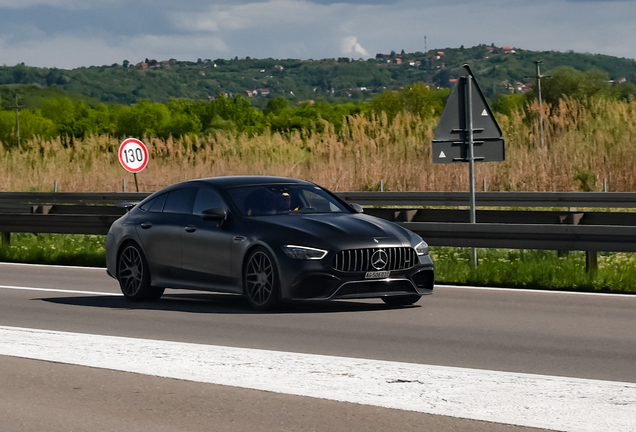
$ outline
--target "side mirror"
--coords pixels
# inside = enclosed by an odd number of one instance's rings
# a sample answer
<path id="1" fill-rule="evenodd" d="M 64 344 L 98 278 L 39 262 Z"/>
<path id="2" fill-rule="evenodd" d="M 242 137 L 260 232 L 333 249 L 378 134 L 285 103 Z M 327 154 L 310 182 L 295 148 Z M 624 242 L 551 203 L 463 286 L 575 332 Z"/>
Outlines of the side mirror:
<path id="1" fill-rule="evenodd" d="M 216 221 L 224 221 L 228 218 L 228 213 L 225 209 L 221 208 L 212 208 L 203 211 L 202 214 L 203 214 L 202 218 L 205 220 Z"/>
<path id="2" fill-rule="evenodd" d="M 125 209 L 126 212 L 129 212 L 139 203 L 135 202 L 125 202 L 121 203 L 118 203 L 116 207 L 121 208 Z"/>
<path id="3" fill-rule="evenodd" d="M 360 204 L 354 203 L 348 203 L 349 205 L 355 212 L 360 213 L 364 213 L 364 209 L 363 208 Z"/>

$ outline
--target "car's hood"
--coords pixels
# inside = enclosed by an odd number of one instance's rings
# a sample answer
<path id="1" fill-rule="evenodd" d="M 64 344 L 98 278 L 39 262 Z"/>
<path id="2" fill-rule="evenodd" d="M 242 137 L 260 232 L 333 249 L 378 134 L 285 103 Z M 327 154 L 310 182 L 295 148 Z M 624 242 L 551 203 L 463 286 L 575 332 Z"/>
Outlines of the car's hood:
<path id="1" fill-rule="evenodd" d="M 348 243 L 354 241 L 374 244 L 399 245 L 410 245 L 412 233 L 396 224 L 373 216 L 360 214 L 306 214 L 304 215 L 281 215 L 258 217 L 259 221 L 269 226 L 273 231 L 281 233 L 289 232 L 304 233 L 309 237 L 319 239 L 329 244 Z M 374 243 L 375 238 L 380 243 Z"/>

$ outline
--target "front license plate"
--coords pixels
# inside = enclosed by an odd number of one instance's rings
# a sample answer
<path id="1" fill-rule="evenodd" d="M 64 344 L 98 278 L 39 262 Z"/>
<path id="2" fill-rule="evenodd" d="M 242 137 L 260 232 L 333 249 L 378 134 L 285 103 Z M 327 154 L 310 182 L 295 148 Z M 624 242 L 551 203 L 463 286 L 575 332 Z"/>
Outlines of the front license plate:
<path id="1" fill-rule="evenodd" d="M 388 278 L 390 274 L 390 271 L 371 271 L 365 273 L 365 279 L 367 279 Z"/>

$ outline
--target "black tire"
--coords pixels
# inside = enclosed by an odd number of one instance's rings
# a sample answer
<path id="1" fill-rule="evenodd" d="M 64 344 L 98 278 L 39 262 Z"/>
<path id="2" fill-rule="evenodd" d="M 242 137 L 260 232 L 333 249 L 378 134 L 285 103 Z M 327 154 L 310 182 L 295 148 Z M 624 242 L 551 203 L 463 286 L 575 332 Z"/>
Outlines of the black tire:
<path id="1" fill-rule="evenodd" d="M 417 302 L 422 296 L 417 294 L 413 294 L 411 295 L 405 295 L 395 296 L 383 297 L 382 299 L 387 305 L 392 306 L 404 306 L 411 305 Z"/>
<path id="2" fill-rule="evenodd" d="M 128 243 L 124 247 L 119 255 L 117 270 L 117 277 L 123 295 L 129 300 L 137 302 L 144 301 L 154 301 L 159 299 L 164 292 L 164 288 L 154 287 L 150 285 L 150 273 L 146 258 L 138 245 L 134 243 Z"/>
<path id="3" fill-rule="evenodd" d="M 252 308 L 262 311 L 272 310 L 279 303 L 279 283 L 278 274 L 274 259 L 269 252 L 265 248 L 259 247 L 251 251 L 245 262 L 243 273 L 243 283 L 245 295 Z"/>

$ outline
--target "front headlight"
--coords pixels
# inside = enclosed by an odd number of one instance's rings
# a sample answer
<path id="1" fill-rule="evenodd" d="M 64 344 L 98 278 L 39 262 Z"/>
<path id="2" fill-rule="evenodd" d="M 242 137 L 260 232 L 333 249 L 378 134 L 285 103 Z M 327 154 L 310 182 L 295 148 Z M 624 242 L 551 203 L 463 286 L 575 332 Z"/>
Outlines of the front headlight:
<path id="1" fill-rule="evenodd" d="M 429 253 L 429 248 L 428 244 L 424 241 L 421 241 L 416 247 L 415 245 L 415 250 L 418 256 L 428 255 Z"/>
<path id="2" fill-rule="evenodd" d="M 325 257 L 328 251 L 323 250 L 314 248 L 301 246 L 291 245 L 286 245 L 281 247 L 286 255 L 292 259 L 313 260 L 319 260 Z"/>

